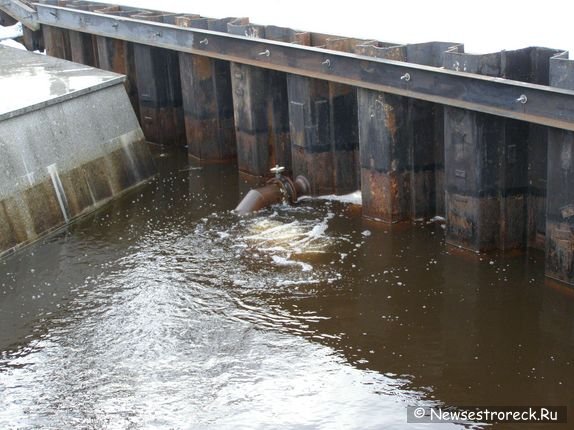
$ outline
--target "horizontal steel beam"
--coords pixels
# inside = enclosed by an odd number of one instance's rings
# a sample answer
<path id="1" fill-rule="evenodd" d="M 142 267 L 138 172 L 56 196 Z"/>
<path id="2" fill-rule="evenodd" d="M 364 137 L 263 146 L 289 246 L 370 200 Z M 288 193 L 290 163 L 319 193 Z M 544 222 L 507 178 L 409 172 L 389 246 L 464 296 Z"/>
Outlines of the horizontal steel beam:
<path id="1" fill-rule="evenodd" d="M 35 31 L 40 29 L 40 24 L 37 19 L 37 15 L 36 11 L 24 3 L 18 0 L 0 0 L 0 9 L 15 19 L 19 21 L 28 28 Z"/>
<path id="2" fill-rule="evenodd" d="M 534 123 L 574 131 L 574 91 L 539 85 L 402 62 L 387 60 L 312 47 L 268 40 L 251 38 L 204 30 L 70 9 L 42 4 L 36 4 L 39 22 L 43 24 L 68 29 L 230 61 L 374 90 Z"/>

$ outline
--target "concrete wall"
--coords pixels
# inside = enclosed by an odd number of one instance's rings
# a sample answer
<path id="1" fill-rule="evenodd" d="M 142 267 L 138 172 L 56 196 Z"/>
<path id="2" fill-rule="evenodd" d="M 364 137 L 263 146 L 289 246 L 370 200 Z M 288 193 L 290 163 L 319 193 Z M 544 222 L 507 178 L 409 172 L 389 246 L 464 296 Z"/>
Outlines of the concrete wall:
<path id="1" fill-rule="evenodd" d="M 81 96 L 0 121 L 0 256 L 42 236 L 91 211 L 126 190 L 144 181 L 155 173 L 155 167 L 141 129 L 131 106 L 123 85 L 119 83 Z"/>

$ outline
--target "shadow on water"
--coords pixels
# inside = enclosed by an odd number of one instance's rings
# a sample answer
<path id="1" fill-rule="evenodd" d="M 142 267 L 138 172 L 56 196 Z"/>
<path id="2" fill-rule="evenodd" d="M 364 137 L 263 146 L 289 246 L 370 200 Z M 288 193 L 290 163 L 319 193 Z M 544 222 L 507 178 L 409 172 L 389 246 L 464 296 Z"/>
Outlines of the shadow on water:
<path id="1" fill-rule="evenodd" d="M 238 176 L 235 166 L 189 166 L 182 154 L 158 153 L 161 175 L 57 235 L 0 262 L 0 428 L 390 428 L 453 428 L 461 425 L 406 424 L 406 405 L 574 405 L 574 353 L 573 296 L 545 286 L 542 255 L 534 251 L 525 255 L 470 255 L 445 247 L 440 223 L 388 226 L 362 220 L 357 207 L 329 201 L 305 200 L 297 208 L 276 207 L 242 219 L 230 211 L 249 188 Z M 528 428 L 523 424 L 500 428 Z"/>

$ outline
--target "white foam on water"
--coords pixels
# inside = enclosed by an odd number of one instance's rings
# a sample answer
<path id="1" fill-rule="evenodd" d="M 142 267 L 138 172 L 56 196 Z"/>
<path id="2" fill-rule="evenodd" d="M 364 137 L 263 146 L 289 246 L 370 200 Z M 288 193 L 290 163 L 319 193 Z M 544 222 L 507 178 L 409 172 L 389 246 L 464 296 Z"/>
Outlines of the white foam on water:
<path id="1" fill-rule="evenodd" d="M 263 257 L 268 258 L 273 265 L 292 269 L 300 273 L 315 271 L 314 267 L 305 256 L 326 253 L 336 239 L 328 235 L 329 221 L 336 216 L 333 212 L 329 211 L 318 219 L 315 213 L 310 214 L 313 218 L 306 218 L 288 219 L 282 214 L 272 218 L 255 218 L 248 221 L 242 226 L 242 234 L 235 238 L 238 244 L 244 243 L 251 257 L 259 259 Z M 289 280 L 303 284 L 309 284 L 308 279 L 296 279 Z M 291 285 L 280 280 L 277 286 Z M 317 279 L 318 274 L 313 278 Z"/>
<path id="2" fill-rule="evenodd" d="M 337 195 L 333 194 L 319 196 L 317 197 L 304 196 L 298 199 L 301 200 L 311 200 L 315 199 L 322 200 L 335 201 L 348 204 L 362 205 L 362 195 L 360 190 L 355 191 L 355 192 L 344 195 Z"/>
<path id="3" fill-rule="evenodd" d="M 334 217 L 334 213 L 328 212 L 324 218 L 317 223 L 315 220 L 306 222 L 297 220 L 285 223 L 275 219 L 258 219 L 248 227 L 249 234 L 241 238 L 259 250 L 269 252 L 272 251 L 283 252 L 283 257 L 289 256 L 294 253 L 299 254 L 322 253 L 329 243 L 329 239 L 326 234 L 329 220 Z"/>
<path id="4" fill-rule="evenodd" d="M 296 280 L 298 281 L 290 280 L 281 280 L 276 283 L 276 287 L 287 286 L 301 285 L 314 284 L 318 284 L 322 281 L 315 279 L 308 279 L 306 280 Z"/>
<path id="5" fill-rule="evenodd" d="M 300 266 L 304 272 L 311 271 L 313 270 L 313 268 L 310 264 L 299 261 L 290 260 L 289 258 L 283 257 L 276 255 L 272 255 L 272 259 L 274 263 L 280 266 Z"/>

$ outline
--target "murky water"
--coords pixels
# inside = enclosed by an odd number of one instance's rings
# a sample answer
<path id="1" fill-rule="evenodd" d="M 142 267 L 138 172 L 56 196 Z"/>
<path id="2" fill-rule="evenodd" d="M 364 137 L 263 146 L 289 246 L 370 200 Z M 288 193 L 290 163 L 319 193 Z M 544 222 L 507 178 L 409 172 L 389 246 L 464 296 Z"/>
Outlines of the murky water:
<path id="1" fill-rule="evenodd" d="M 234 167 L 211 166 L 189 169 L 175 155 L 158 158 L 163 172 L 155 181 L 136 190 L 56 236 L 0 262 L 0 429 L 184 429 L 209 428 L 258 429 L 325 428 L 357 429 L 454 428 L 458 425 L 406 424 L 406 405 L 569 405 L 571 423 L 574 404 L 574 295 L 545 285 L 541 252 L 510 256 L 472 256 L 447 249 L 440 222 L 391 227 L 362 221 L 358 208 L 337 202 L 306 200 L 298 208 L 276 208 L 243 219 L 230 212 L 247 187 L 239 181 Z M 531 428 L 527 424 L 497 428 Z"/>

